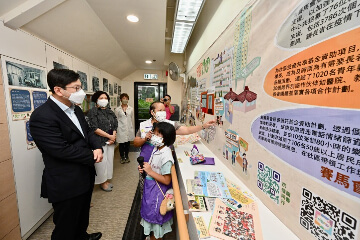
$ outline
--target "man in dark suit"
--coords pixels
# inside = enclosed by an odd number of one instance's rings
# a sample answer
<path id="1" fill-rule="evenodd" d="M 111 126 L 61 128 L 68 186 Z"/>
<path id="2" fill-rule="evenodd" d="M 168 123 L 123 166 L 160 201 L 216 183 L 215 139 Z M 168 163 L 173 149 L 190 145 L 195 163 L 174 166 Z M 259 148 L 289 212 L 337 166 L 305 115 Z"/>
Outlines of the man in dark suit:
<path id="1" fill-rule="evenodd" d="M 42 178 L 41 197 L 48 198 L 54 209 L 53 219 L 55 226 L 51 238 L 53 240 L 95 240 L 100 239 L 102 235 L 100 232 L 90 234 L 86 233 L 89 222 L 89 214 L 92 191 L 94 186 L 95 172 L 94 164 L 102 161 L 102 148 L 99 139 L 89 128 L 82 111 L 76 104 L 81 104 L 86 94 L 82 89 L 78 74 L 71 70 L 61 69 L 53 69 L 48 73 L 47 78 L 48 84 L 52 94 L 47 101 L 33 112 L 30 119 L 30 131 L 33 138 L 42 155 L 45 166 Z"/>

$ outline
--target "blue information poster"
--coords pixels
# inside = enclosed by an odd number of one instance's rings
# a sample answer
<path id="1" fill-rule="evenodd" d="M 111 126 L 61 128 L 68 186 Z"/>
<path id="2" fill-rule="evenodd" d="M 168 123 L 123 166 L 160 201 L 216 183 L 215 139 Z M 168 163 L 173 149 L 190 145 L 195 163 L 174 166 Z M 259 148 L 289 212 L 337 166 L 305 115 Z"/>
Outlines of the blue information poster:
<path id="1" fill-rule="evenodd" d="M 47 101 L 47 93 L 42 91 L 33 91 L 32 93 L 33 99 L 33 103 L 34 109 L 35 109 L 40 106 Z"/>
<path id="2" fill-rule="evenodd" d="M 14 89 L 10 89 L 11 104 L 12 114 L 12 120 L 22 120 L 30 118 L 32 108 L 31 107 L 31 102 L 30 93 L 28 90 Z"/>

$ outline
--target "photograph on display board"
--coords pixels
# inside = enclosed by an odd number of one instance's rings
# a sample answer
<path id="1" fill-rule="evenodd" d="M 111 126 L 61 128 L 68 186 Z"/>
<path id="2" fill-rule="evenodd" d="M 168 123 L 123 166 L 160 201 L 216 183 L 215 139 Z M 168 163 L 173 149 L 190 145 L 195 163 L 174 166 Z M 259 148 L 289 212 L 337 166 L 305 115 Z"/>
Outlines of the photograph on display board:
<path id="1" fill-rule="evenodd" d="M 116 97 L 117 101 L 117 104 L 116 104 L 118 108 L 120 106 L 121 102 L 120 96 L 118 96 Z"/>
<path id="2" fill-rule="evenodd" d="M 118 92 L 118 87 L 117 83 L 114 83 L 114 94 L 117 94 Z"/>
<path id="3" fill-rule="evenodd" d="M 104 78 L 103 79 L 103 91 L 105 92 L 109 92 L 109 86 L 108 79 Z"/>
<path id="4" fill-rule="evenodd" d="M 67 67 L 67 66 L 57 62 L 53 61 L 53 65 L 54 69 L 69 69 L 69 67 Z"/>
<path id="5" fill-rule="evenodd" d="M 92 78 L 93 92 L 95 92 L 100 90 L 99 87 L 99 78 L 94 76 Z"/>
<path id="6" fill-rule="evenodd" d="M 83 72 L 79 71 L 76 72 L 80 75 L 80 80 L 82 85 L 82 89 L 85 91 L 88 91 L 87 76 L 87 74 Z"/>
<path id="7" fill-rule="evenodd" d="M 112 96 L 113 96 L 113 86 L 110 82 L 109 84 L 109 95 Z"/>
<path id="8" fill-rule="evenodd" d="M 21 64 L 7 60 L 6 63 L 6 74 L 8 78 L 8 83 L 9 85 L 25 87 L 40 88 L 45 89 L 47 88 L 47 84 L 46 80 L 45 71 L 41 69 L 28 66 L 28 65 Z"/>

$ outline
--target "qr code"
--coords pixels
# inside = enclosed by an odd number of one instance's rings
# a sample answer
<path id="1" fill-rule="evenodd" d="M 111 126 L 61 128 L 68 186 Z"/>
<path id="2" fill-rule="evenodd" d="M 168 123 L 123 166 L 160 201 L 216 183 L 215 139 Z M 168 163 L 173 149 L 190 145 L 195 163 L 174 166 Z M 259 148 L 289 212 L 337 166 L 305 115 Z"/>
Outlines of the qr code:
<path id="1" fill-rule="evenodd" d="M 345 212 L 305 188 L 303 188 L 302 196 L 301 201 L 300 220 L 300 224 L 319 240 L 346 240 L 357 239 L 356 235 L 357 231 L 357 220 Z"/>
<path id="2" fill-rule="evenodd" d="M 263 163 L 259 161 L 258 164 L 257 185 L 260 189 L 272 199 L 275 203 L 279 204 L 280 198 L 280 186 L 281 174 L 267 166 Z"/>

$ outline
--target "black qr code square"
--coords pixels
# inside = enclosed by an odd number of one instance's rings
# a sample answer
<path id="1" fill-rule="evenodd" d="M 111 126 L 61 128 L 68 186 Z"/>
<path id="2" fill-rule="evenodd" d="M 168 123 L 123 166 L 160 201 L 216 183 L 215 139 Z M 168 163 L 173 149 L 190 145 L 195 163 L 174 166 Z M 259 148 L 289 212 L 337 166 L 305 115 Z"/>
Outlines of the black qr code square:
<path id="1" fill-rule="evenodd" d="M 301 197 L 300 219 L 299 223 L 303 227 L 314 236 L 317 240 L 348 240 L 357 239 L 357 233 L 358 223 L 357 219 L 353 217 L 349 214 L 345 212 L 340 209 L 309 190 L 303 187 L 302 198 Z"/>

